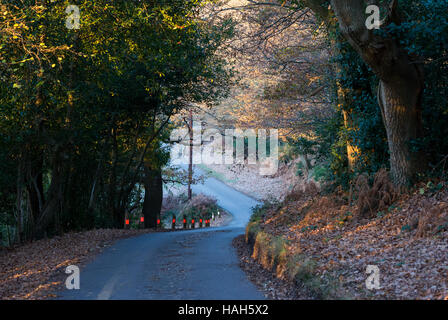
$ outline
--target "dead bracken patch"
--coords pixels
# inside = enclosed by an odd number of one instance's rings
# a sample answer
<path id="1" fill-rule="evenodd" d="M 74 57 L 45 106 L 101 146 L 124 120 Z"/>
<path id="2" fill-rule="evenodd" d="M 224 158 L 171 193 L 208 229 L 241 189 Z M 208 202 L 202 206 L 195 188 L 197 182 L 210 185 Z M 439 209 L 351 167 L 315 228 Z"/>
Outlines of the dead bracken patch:
<path id="1" fill-rule="evenodd" d="M 373 185 L 371 187 L 368 182 L 368 177 L 365 175 L 361 175 L 356 179 L 355 188 L 358 193 L 357 208 L 358 206 L 357 213 L 360 217 L 372 217 L 376 212 L 384 209 L 391 205 L 397 198 L 398 193 L 389 178 L 387 170 L 382 169 L 375 174 Z"/>
<path id="2" fill-rule="evenodd" d="M 416 237 L 420 237 L 431 236 L 435 235 L 440 232 L 448 230 L 448 203 L 446 202 L 436 201 L 436 202 L 426 199 L 422 204 L 422 209 L 419 216 L 417 228 Z"/>

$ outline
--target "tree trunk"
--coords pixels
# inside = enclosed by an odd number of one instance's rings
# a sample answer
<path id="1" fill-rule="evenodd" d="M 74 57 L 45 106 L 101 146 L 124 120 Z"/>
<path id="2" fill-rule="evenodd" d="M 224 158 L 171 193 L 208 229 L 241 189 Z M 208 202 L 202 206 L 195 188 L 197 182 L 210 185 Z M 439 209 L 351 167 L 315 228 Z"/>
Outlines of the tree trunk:
<path id="1" fill-rule="evenodd" d="M 43 177 L 42 170 L 43 162 L 40 155 L 33 160 L 28 159 L 27 164 L 27 189 L 29 197 L 30 207 L 31 213 L 34 221 L 37 221 L 40 215 L 45 201 L 44 197 L 43 182 Z"/>
<path id="2" fill-rule="evenodd" d="M 64 198 L 64 194 L 66 187 L 68 172 L 70 169 L 67 165 L 62 153 L 62 146 L 58 146 L 55 151 L 52 162 L 51 181 L 44 198 L 43 191 L 37 193 L 37 190 L 41 189 L 40 181 L 41 177 L 39 177 L 37 186 L 34 190 L 39 197 L 40 201 L 39 206 L 40 210 L 34 221 L 33 236 L 39 238 L 45 236 L 51 223 L 57 223 L 57 215 L 63 211 Z M 49 230 L 53 233 L 55 230 Z M 55 224 L 56 230 L 57 228 L 57 224 Z"/>
<path id="3" fill-rule="evenodd" d="M 381 81 L 378 90 L 378 99 L 386 129 L 390 154 L 391 173 L 396 183 L 403 186 L 409 184 L 418 172 L 422 171 L 425 167 L 425 162 L 423 157 L 420 152 L 412 152 L 410 148 L 410 142 L 422 136 L 422 128 L 420 96 L 423 89 L 421 84 L 417 82 L 400 82 L 389 84 Z"/>
<path id="4" fill-rule="evenodd" d="M 23 226 L 24 214 L 23 210 L 24 202 L 24 196 L 23 198 L 25 181 L 24 174 L 24 169 L 23 160 L 20 160 L 18 167 L 17 174 L 17 197 L 16 201 L 17 213 L 17 229 L 18 241 L 19 243 L 24 240 L 23 237 Z"/>
<path id="5" fill-rule="evenodd" d="M 163 194 L 163 184 L 161 170 L 159 169 L 152 169 L 145 166 L 145 175 L 144 180 L 145 194 L 143 208 L 143 214 L 144 218 L 145 228 L 153 228 L 157 226 L 157 219 L 159 219 L 162 206 Z"/>
<path id="6" fill-rule="evenodd" d="M 124 227 L 126 216 L 126 210 L 124 209 L 125 208 L 112 206 L 111 208 L 113 221 L 114 221 L 114 227 L 120 229 L 121 229 Z"/>
<path id="7" fill-rule="evenodd" d="M 190 144 L 189 153 L 189 157 L 188 178 L 188 200 L 191 200 L 192 196 L 192 189 L 191 184 L 192 186 L 193 172 L 193 117 L 192 112 L 190 109 L 189 129 L 189 138 Z"/>
<path id="8" fill-rule="evenodd" d="M 371 68 L 381 81 L 379 88 L 379 101 L 387 134 L 390 153 L 390 165 L 393 178 L 396 184 L 400 186 L 408 185 L 412 181 L 416 174 L 423 170 L 425 162 L 421 153 L 412 152 L 410 148 L 411 141 L 422 137 L 421 100 L 424 84 L 422 66 L 402 48 L 397 40 L 390 37 L 385 38 L 366 28 L 365 23 L 367 17 L 365 10 L 370 1 L 348 0 L 332 0 L 331 3 L 339 23 L 340 28 L 343 35 Z M 400 19 L 397 12 L 397 2 L 392 0 L 389 7 L 387 16 L 383 21 L 382 29 L 390 23 L 400 24 Z"/>

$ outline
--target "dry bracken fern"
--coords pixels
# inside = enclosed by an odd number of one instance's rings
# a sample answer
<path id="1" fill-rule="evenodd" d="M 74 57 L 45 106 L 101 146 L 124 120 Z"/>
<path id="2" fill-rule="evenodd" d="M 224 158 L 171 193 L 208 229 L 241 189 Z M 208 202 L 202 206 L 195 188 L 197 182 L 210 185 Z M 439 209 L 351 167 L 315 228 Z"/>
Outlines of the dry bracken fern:
<path id="1" fill-rule="evenodd" d="M 373 185 L 370 187 L 368 176 L 364 175 L 358 176 L 355 185 L 355 189 L 358 194 L 357 205 L 358 208 L 357 213 L 358 216 L 368 218 L 373 216 L 378 211 L 384 210 L 389 206 L 397 199 L 398 193 L 395 188 L 390 179 L 387 170 L 382 169 L 375 174 Z"/>

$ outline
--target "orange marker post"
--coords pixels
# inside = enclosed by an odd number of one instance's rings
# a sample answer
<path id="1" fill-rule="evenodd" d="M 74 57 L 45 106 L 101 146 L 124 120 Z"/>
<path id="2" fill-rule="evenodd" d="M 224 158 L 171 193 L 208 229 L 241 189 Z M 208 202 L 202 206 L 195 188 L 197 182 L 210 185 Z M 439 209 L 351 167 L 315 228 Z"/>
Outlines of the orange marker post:
<path id="1" fill-rule="evenodd" d="M 172 230 L 175 230 L 176 224 L 176 218 L 173 214 L 172 223 Z"/>

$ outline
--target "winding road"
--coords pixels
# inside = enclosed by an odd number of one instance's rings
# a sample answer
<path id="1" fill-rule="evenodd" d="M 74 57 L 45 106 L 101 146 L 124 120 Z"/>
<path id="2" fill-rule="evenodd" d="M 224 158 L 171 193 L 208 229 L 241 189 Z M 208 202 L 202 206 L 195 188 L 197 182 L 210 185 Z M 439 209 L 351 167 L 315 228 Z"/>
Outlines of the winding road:
<path id="1" fill-rule="evenodd" d="M 193 192 L 211 195 L 217 199 L 219 205 L 233 215 L 232 221 L 226 227 L 201 229 L 173 232 L 151 233 L 119 241 L 99 255 L 81 271 L 79 290 L 64 290 L 58 294 L 59 299 L 84 300 L 96 299 L 103 300 L 111 299 L 206 300 L 222 300 L 226 299 L 239 300 L 255 300 L 265 298 L 247 278 L 240 268 L 236 253 L 231 244 L 233 238 L 242 234 L 251 214 L 251 208 L 257 204 L 255 200 L 237 191 L 214 178 L 208 176 L 203 184 L 193 185 Z M 201 170 L 195 169 L 196 174 Z"/>

